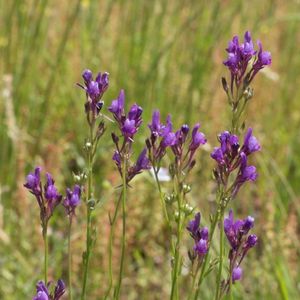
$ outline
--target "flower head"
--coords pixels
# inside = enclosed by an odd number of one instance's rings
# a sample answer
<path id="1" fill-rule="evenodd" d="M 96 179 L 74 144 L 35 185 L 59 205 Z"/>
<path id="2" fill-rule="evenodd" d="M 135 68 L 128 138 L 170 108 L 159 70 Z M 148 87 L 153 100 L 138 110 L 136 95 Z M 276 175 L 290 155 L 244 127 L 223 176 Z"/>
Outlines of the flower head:
<path id="1" fill-rule="evenodd" d="M 252 130 L 253 129 L 249 128 L 246 133 L 244 138 L 244 142 L 241 147 L 237 136 L 227 131 L 222 132 L 218 137 L 220 143 L 220 147 L 215 147 L 210 156 L 217 162 L 217 166 L 214 172 L 219 183 L 227 182 L 230 175 L 234 174 L 236 177 L 232 186 L 231 191 L 232 192 L 231 196 L 234 197 L 237 193 L 240 188 L 245 182 L 250 181 L 255 181 L 258 177 L 255 166 L 248 165 L 248 156 L 255 152 L 260 150 L 261 147 L 256 137 L 252 135 Z M 237 173 L 233 171 L 238 170 Z"/>
<path id="2" fill-rule="evenodd" d="M 65 208 L 67 213 L 70 217 L 74 215 L 75 215 L 75 211 L 76 207 L 80 204 L 81 190 L 80 186 L 79 185 L 75 185 L 73 189 L 73 192 L 72 190 L 68 188 L 66 191 L 66 196 L 65 196 L 63 204 Z"/>
<path id="3" fill-rule="evenodd" d="M 228 54 L 228 58 L 224 61 L 224 65 L 227 66 L 230 71 L 231 75 L 231 93 L 233 94 L 234 83 L 238 90 L 242 82 L 246 86 L 248 86 L 258 72 L 260 70 L 266 66 L 271 64 L 271 56 L 270 52 L 262 50 L 262 45 L 260 41 L 257 42 L 258 46 L 258 51 L 254 49 L 254 44 L 252 40 L 250 32 L 246 31 L 244 35 L 244 42 L 240 44 L 237 36 L 234 36 L 232 40 L 230 41 L 226 50 Z M 251 69 L 247 72 L 247 71 L 248 69 Z"/>
<path id="4" fill-rule="evenodd" d="M 102 73 L 98 73 L 97 77 L 93 80 L 93 73 L 89 70 L 87 69 L 82 72 L 82 77 L 84 81 L 84 85 L 80 84 L 77 85 L 82 88 L 86 92 L 87 100 L 85 105 L 86 113 L 92 112 L 95 116 L 97 116 L 102 108 L 103 104 L 103 102 L 101 99 L 104 93 L 107 89 L 109 85 L 109 74 L 106 72 Z"/>
<path id="5" fill-rule="evenodd" d="M 40 208 L 40 216 L 42 223 L 42 225 L 46 223 L 52 215 L 54 210 L 57 205 L 61 202 L 62 196 L 58 191 L 55 185 L 55 183 L 52 177 L 49 173 L 46 173 L 46 183 L 43 188 L 40 178 L 41 169 L 40 167 L 36 167 L 34 172 L 30 173 L 29 174 L 26 179 L 26 183 L 24 185 L 36 198 Z"/>
<path id="6" fill-rule="evenodd" d="M 209 245 L 208 240 L 208 229 L 209 228 L 205 227 L 200 228 L 200 226 L 201 216 L 199 212 L 195 215 L 194 219 L 189 222 L 187 228 L 191 236 L 194 240 L 194 244 L 193 251 L 194 249 L 194 254 L 200 258 L 201 258 L 207 253 Z"/>
<path id="7" fill-rule="evenodd" d="M 257 242 L 257 236 L 253 234 L 249 234 L 249 231 L 253 228 L 254 224 L 254 218 L 250 216 L 242 220 L 241 219 L 235 220 L 233 214 L 232 210 L 230 210 L 229 215 L 224 220 L 224 231 L 228 241 L 231 247 L 229 254 L 230 266 L 230 275 L 231 273 L 233 283 L 241 278 L 242 274 L 242 270 L 240 266 L 249 249 L 255 246 Z"/>
<path id="8" fill-rule="evenodd" d="M 49 283 L 47 287 L 43 281 L 39 281 L 36 286 L 36 294 L 33 298 L 33 300 L 59 300 L 65 292 L 65 286 L 64 282 L 60 279 L 61 280 L 58 280 L 54 289 L 54 293 L 50 293 L 49 290 Z"/>

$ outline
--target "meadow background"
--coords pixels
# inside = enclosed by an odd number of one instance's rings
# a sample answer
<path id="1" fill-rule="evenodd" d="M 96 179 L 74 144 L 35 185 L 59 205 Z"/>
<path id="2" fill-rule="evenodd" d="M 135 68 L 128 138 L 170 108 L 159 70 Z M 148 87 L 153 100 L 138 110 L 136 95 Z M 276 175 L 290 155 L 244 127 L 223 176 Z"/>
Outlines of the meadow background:
<path id="1" fill-rule="evenodd" d="M 30 299 L 34 294 L 36 281 L 42 278 L 43 245 L 40 230 L 38 204 L 23 188 L 24 178 L 37 164 L 54 174 L 61 191 L 73 184 L 72 173 L 84 169 L 84 163 L 82 146 L 86 133 L 84 109 L 84 93 L 74 85 L 81 80 L 81 71 L 87 67 L 94 71 L 108 71 L 110 75 L 110 86 L 104 97 L 107 105 L 116 97 L 121 88 L 125 88 L 128 104 L 136 102 L 144 107 L 144 124 L 136 142 L 137 149 L 141 149 L 148 131 L 147 126 L 153 109 L 159 108 L 164 116 L 170 112 L 176 127 L 183 123 L 191 124 L 200 121 L 208 139 L 208 146 L 197 155 L 198 163 L 190 179 L 193 188 L 188 201 L 202 211 L 207 222 L 215 187 L 210 173 L 214 165 L 208 153 L 217 143 L 216 134 L 229 127 L 230 114 L 220 82 L 220 77 L 228 74 L 222 62 L 226 55 L 224 50 L 232 36 L 250 30 L 254 39 L 261 39 L 265 49 L 271 51 L 273 63 L 257 76 L 253 85 L 255 94 L 249 109 L 247 124 L 252 126 L 262 145 L 262 150 L 256 157 L 260 177 L 255 185 L 247 184 L 232 205 L 240 218 L 252 213 L 256 220 L 255 231 L 261 240 L 257 248 L 250 252 L 246 260 L 243 280 L 235 286 L 235 299 L 300 299 L 299 237 L 300 203 L 300 48 L 300 1 L 268 0 L 204 1 L 178 0 L 166 1 L 76 0 L 72 1 L 42 0 L 0 0 L 0 299 Z M 123 291 L 123 299 L 166 299 L 170 289 L 169 254 L 158 196 L 152 176 L 146 173 L 135 181 L 129 195 L 128 243 Z M 113 147 L 109 134 L 115 125 L 108 124 L 108 133 L 102 141 L 96 166 L 96 196 L 102 200 L 96 211 L 98 234 L 91 265 L 88 289 L 89 299 L 99 299 L 107 285 L 107 248 L 109 229 L 108 212 L 112 211 L 117 194 L 115 188 L 120 183 L 112 159 Z M 67 279 L 67 219 L 61 207 L 51 223 L 50 249 L 50 277 Z M 83 204 L 73 227 L 73 262 L 75 294 L 79 292 L 81 284 L 81 256 L 84 244 L 85 209 Z M 212 275 L 201 292 L 201 299 L 211 299 L 214 281 Z M 114 252 L 116 269 L 120 244 L 117 237 Z M 183 282 L 187 279 L 187 270 L 183 269 Z M 185 252 L 191 243 L 187 236 Z M 184 284 L 182 300 L 188 287 Z"/>

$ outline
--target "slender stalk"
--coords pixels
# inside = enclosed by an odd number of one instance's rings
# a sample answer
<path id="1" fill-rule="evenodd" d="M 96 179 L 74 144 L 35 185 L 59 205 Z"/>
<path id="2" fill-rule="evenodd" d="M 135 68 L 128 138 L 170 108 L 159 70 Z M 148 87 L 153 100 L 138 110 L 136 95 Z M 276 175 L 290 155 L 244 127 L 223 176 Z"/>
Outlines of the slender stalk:
<path id="1" fill-rule="evenodd" d="M 221 212 L 220 221 L 220 242 L 219 240 L 220 245 L 219 262 L 219 266 L 217 278 L 217 285 L 215 297 L 215 300 L 219 300 L 220 298 L 220 293 L 222 276 L 223 262 L 224 243 L 224 226 L 223 221 L 224 215 L 224 211 Z"/>
<path id="2" fill-rule="evenodd" d="M 109 255 L 109 285 L 106 293 L 104 299 L 107 299 L 110 293 L 111 289 L 113 285 L 113 279 L 112 260 L 112 253 L 113 247 L 114 233 L 116 221 L 120 205 L 122 197 L 123 191 L 121 192 L 115 209 L 114 214 L 112 219 L 110 219 L 110 223 L 111 227 L 109 241 L 109 251 L 108 249 Z"/>
<path id="3" fill-rule="evenodd" d="M 121 286 L 123 277 L 124 262 L 125 254 L 126 234 L 126 194 L 127 190 L 126 173 L 127 166 L 126 165 L 126 158 L 124 158 L 123 165 L 123 170 L 122 175 L 123 181 L 122 202 L 122 240 L 121 253 L 121 257 L 119 275 L 117 286 L 116 288 L 115 299 L 119 299 L 120 295 Z"/>
<path id="4" fill-rule="evenodd" d="M 230 300 L 233 300 L 232 285 L 232 274 L 230 274 L 229 283 L 229 290 Z"/>
<path id="5" fill-rule="evenodd" d="M 72 217 L 70 216 L 69 224 L 68 237 L 68 275 L 69 289 L 68 287 L 69 295 L 69 299 L 72 300 L 72 263 L 71 246 L 71 233 L 72 221 Z"/>
<path id="6" fill-rule="evenodd" d="M 92 195 L 92 187 L 93 165 L 93 155 L 92 155 L 94 151 L 94 135 L 93 137 L 94 130 L 94 126 L 95 122 L 93 121 L 90 125 L 90 136 L 89 141 L 91 144 L 89 149 L 88 150 L 88 183 L 86 195 L 87 218 L 86 223 L 87 221 L 86 238 L 86 250 L 84 258 L 84 270 L 82 290 L 81 296 L 81 300 L 84 300 L 86 295 L 86 288 L 88 273 L 89 263 L 91 251 L 92 238 L 91 235 L 91 230 L 92 222 L 91 224 L 92 214 L 92 210 L 89 205 L 89 200 L 91 199 Z"/>
<path id="7" fill-rule="evenodd" d="M 45 283 L 47 286 L 48 280 L 48 237 L 47 233 L 48 225 L 47 222 L 44 228 L 43 236 L 44 242 L 44 275 Z"/>
<path id="8" fill-rule="evenodd" d="M 155 167 L 154 169 L 155 179 L 156 181 L 160 196 L 161 205 L 163 209 L 164 216 L 168 226 L 170 226 L 170 222 L 166 206 L 163 196 L 163 194 L 161 188 L 161 187 L 158 176 L 158 171 Z"/>
<path id="9" fill-rule="evenodd" d="M 175 258 L 173 274 L 172 283 L 171 294 L 170 299 L 172 300 L 178 298 L 178 292 L 179 288 L 178 279 L 178 275 L 181 257 L 180 259 L 180 253 L 181 233 L 181 216 L 182 196 L 182 191 L 180 190 L 181 191 L 177 191 L 177 200 L 178 212 L 177 233 L 177 239 L 175 249 Z M 178 180 L 177 181 L 177 185 L 175 182 L 176 190 L 180 184 Z"/>

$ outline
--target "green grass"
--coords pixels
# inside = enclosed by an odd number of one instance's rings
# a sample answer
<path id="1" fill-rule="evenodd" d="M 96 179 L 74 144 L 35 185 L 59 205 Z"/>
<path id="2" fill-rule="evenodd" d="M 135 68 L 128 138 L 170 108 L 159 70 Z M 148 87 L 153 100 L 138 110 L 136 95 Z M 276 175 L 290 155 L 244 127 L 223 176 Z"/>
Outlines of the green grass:
<path id="1" fill-rule="evenodd" d="M 256 185 L 248 185 L 232 205 L 241 217 L 250 213 L 256 217 L 256 231 L 260 238 L 260 245 L 246 260 L 245 279 L 235 287 L 234 299 L 298 299 L 299 292 L 300 151 L 300 89 L 299 24 L 300 20 L 299 5 L 296 1 L 203 1 L 137 1 L 95 1 L 0 0 L 0 255 L 0 298 L 4 300 L 29 298 L 33 295 L 35 282 L 42 277 L 41 257 L 43 252 L 37 205 L 22 187 L 26 173 L 38 164 L 53 172 L 61 189 L 72 183 L 71 173 L 84 167 L 82 145 L 85 135 L 83 105 L 85 96 L 74 84 L 80 80 L 81 71 L 87 67 L 95 71 L 101 70 L 110 72 L 110 87 L 104 99 L 108 103 L 117 96 L 120 88 L 125 88 L 128 103 L 137 102 L 144 107 L 144 125 L 137 144 L 142 147 L 152 109 L 159 108 L 164 116 L 171 111 L 175 125 L 200 121 L 212 147 L 216 144 L 216 133 L 228 127 L 230 116 L 220 82 L 220 77 L 228 74 L 222 64 L 228 40 L 235 34 L 242 35 L 248 28 L 255 39 L 261 39 L 265 47 L 272 52 L 273 62 L 271 69 L 259 75 L 254 82 L 255 95 L 249 108 L 247 124 L 252 126 L 262 142 L 263 149 L 257 160 L 260 176 Z M 126 299 L 166 299 L 170 288 L 168 252 L 164 237 L 161 233 L 162 221 L 158 195 L 152 191 L 154 186 L 150 177 L 144 174 L 144 180 L 137 181 L 129 196 L 129 244 L 124 285 L 127 291 Z M 105 289 L 108 275 L 103 272 L 107 265 L 107 243 L 109 228 L 107 213 L 113 209 L 114 188 L 118 183 L 115 168 L 111 162 L 112 146 L 108 133 L 102 144 L 96 167 L 97 189 L 102 205 L 97 208 L 98 238 L 94 253 L 89 287 L 90 299 L 98 299 Z M 214 193 L 211 177 L 212 163 L 206 150 L 197 155 L 199 163 L 191 180 L 195 184 L 189 201 L 208 215 L 209 201 Z M 53 278 L 66 277 L 66 241 L 67 223 L 62 209 L 51 223 L 53 234 L 50 239 L 50 273 Z M 83 207 L 74 226 L 74 275 L 75 294 L 80 291 L 82 241 L 84 234 Z M 210 277 L 201 299 L 212 299 L 214 280 Z M 116 244 L 116 268 L 119 244 Z M 165 283 L 161 285 L 161 278 L 165 278 Z M 104 174 L 109 175 L 104 182 Z"/>

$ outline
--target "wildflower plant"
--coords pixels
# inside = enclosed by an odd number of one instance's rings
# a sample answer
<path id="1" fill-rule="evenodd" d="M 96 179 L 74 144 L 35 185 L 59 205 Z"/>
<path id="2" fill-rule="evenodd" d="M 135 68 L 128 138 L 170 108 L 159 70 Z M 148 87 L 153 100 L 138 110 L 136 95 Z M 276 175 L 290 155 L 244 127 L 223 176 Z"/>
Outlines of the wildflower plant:
<path id="1" fill-rule="evenodd" d="M 229 206 L 247 182 L 254 182 L 258 177 L 257 168 L 248 162 L 255 152 L 262 149 L 250 126 L 245 132 L 245 117 L 246 107 L 253 95 L 253 91 L 250 85 L 261 69 L 271 64 L 271 53 L 262 50 L 262 43 L 258 40 L 256 50 L 249 31 L 244 34 L 244 42 L 240 43 L 237 35 L 230 41 L 227 49 L 228 57 L 223 63 L 229 69 L 229 79 L 222 78 L 222 84 L 232 112 L 231 125 L 229 129 L 221 132 L 217 138 L 219 145 L 214 148 L 210 155 L 215 163 L 213 175 L 216 188 L 215 209 L 210 216 L 210 226 L 205 226 L 204 212 L 200 212 L 189 204 L 188 194 L 191 189 L 188 177 L 196 163 L 197 151 L 208 141 L 201 131 L 199 122 L 191 128 L 185 123 L 178 130 L 174 130 L 170 113 L 163 123 L 158 109 L 153 112 L 152 119 L 148 126 L 150 133 L 141 152 L 135 155 L 135 141 L 143 121 L 142 118 L 143 108 L 137 104 L 133 104 L 126 113 L 125 106 L 125 93 L 122 89 L 117 97 L 107 109 L 112 115 L 118 131 L 111 133 L 114 149 L 111 157 L 121 178 L 120 192 L 113 214 L 109 218 L 111 228 L 108 245 L 108 282 L 103 299 L 120 299 L 124 270 L 126 246 L 127 195 L 133 179 L 142 172 L 152 169 L 160 198 L 162 212 L 167 227 L 171 252 L 171 276 L 170 299 L 180 299 L 181 272 L 185 257 L 182 250 L 184 234 L 189 234 L 194 244 L 188 252 L 191 280 L 188 299 L 198 299 L 203 281 L 212 272 L 216 277 L 215 300 L 220 300 L 227 294 L 232 295 L 233 285 L 243 277 L 242 263 L 249 250 L 257 244 L 259 238 L 250 232 L 254 225 L 254 218 L 249 216 L 244 219 L 234 220 L 232 209 L 225 215 Z M 86 205 L 86 219 L 85 250 L 83 254 L 81 300 L 87 299 L 87 286 L 90 260 L 96 237 L 94 210 L 99 201 L 94 193 L 94 184 L 93 175 L 99 140 L 105 132 L 104 118 L 110 119 L 102 113 L 104 105 L 103 96 L 109 85 L 108 73 L 99 73 L 95 78 L 90 70 L 85 70 L 82 75 L 83 83 L 77 85 L 84 90 L 86 97 L 84 108 L 87 124 L 87 135 L 84 146 L 86 157 L 86 170 L 76 177 L 76 183 L 72 189 L 67 188 L 64 196 L 60 194 L 52 176 L 46 172 L 44 185 L 41 178 L 41 167 L 37 167 L 27 176 L 25 186 L 36 199 L 40 210 L 40 218 L 44 243 L 44 281 L 38 281 L 34 300 L 59 300 L 66 291 L 65 283 L 60 279 L 55 286 L 48 279 L 48 228 L 49 222 L 58 205 L 63 205 L 69 221 L 68 232 L 68 297 L 72 300 L 72 280 L 71 229 L 78 205 L 82 202 Z M 122 219 L 121 252 L 118 278 L 115 280 L 112 266 L 114 238 L 117 218 L 120 211 Z M 172 188 L 167 193 L 163 192 L 159 175 L 163 167 L 168 167 Z M 217 255 L 214 257 L 210 248 L 219 231 Z M 225 235 L 228 242 L 228 267 L 225 269 Z M 224 278 L 224 269 L 229 270 Z M 194 213 L 194 219 L 188 219 Z"/>

